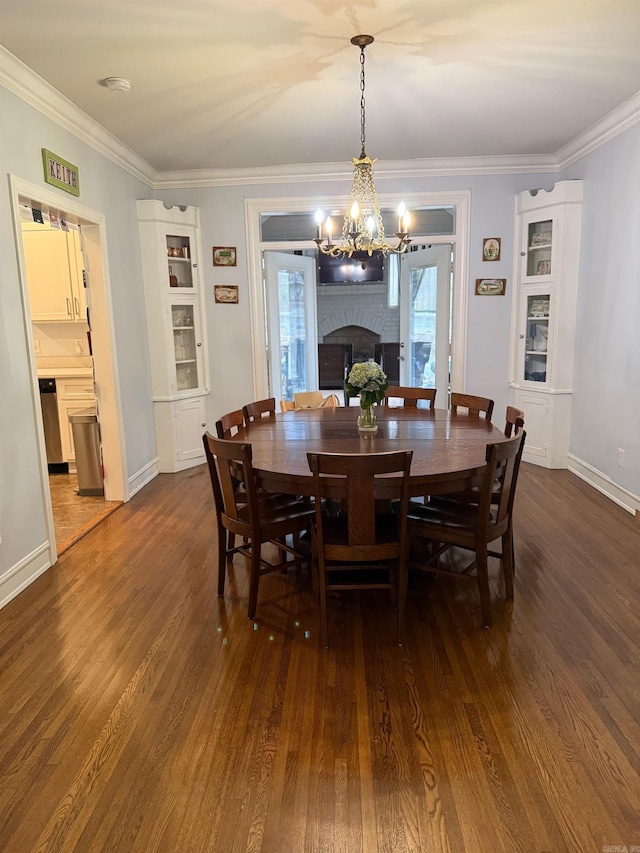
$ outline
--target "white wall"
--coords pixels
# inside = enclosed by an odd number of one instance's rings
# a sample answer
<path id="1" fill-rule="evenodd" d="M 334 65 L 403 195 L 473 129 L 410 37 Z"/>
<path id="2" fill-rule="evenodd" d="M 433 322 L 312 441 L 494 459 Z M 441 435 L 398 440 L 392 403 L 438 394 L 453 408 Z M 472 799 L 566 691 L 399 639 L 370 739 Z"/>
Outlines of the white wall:
<path id="1" fill-rule="evenodd" d="M 399 198 L 422 192 L 471 189 L 471 208 L 469 280 L 462 285 L 469 288 L 469 305 L 467 391 L 492 397 L 496 403 L 496 412 L 500 413 L 511 400 L 508 385 L 508 371 L 512 286 L 514 203 L 515 194 L 526 189 L 552 187 L 558 176 L 522 174 L 419 179 L 401 178 L 375 179 L 378 194 L 393 194 Z M 212 371 L 212 393 L 208 403 L 208 418 L 210 422 L 224 412 L 242 406 L 253 394 L 249 355 L 250 327 L 244 209 L 244 198 L 295 197 L 316 198 L 319 207 L 323 198 L 350 193 L 350 182 L 329 181 L 318 183 L 243 186 L 206 189 L 163 190 L 156 194 L 168 203 L 197 205 L 200 209 L 203 251 L 205 256 L 204 280 L 206 292 L 209 342 Z M 506 297 L 478 297 L 473 294 L 475 278 L 502 277 L 508 280 Z M 236 268 L 212 267 L 211 248 L 215 245 L 232 245 L 239 249 Z M 238 306 L 215 305 L 213 299 L 213 284 L 239 284 L 241 301 Z M 502 236 L 502 260 L 498 262 L 482 262 L 482 238 Z"/>
<path id="2" fill-rule="evenodd" d="M 563 174 L 563 178 L 583 178 L 584 189 L 574 377 L 574 395 L 570 451 L 573 456 L 636 496 L 640 496 L 640 349 L 638 342 L 640 323 L 640 125 L 636 124 L 587 156 Z M 624 449 L 624 468 L 617 465 L 618 448 Z"/>
<path id="3" fill-rule="evenodd" d="M 45 188 L 41 148 L 48 148 L 79 167 L 82 205 L 105 213 L 115 329 L 115 341 L 121 372 L 122 407 L 127 449 L 126 465 L 130 477 L 156 456 L 148 351 L 135 199 L 151 196 L 149 188 L 5 89 L 0 86 L 0 163 L 4 174 L 0 194 L 0 394 L 0 570 L 0 604 L 11 592 L 11 585 L 45 540 L 45 510 L 41 496 L 35 411 L 23 316 L 8 178 L 9 174 Z M 72 197 L 60 190 L 60 208 Z"/>

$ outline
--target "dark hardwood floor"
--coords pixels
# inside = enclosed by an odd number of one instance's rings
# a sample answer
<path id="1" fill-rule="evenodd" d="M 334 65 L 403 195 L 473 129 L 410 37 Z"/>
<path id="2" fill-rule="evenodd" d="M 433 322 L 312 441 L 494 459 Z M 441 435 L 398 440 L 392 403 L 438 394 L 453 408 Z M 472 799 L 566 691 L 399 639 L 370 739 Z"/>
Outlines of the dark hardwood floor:
<path id="1" fill-rule="evenodd" d="M 330 650 L 320 648 L 318 609 L 313 603 L 306 571 L 263 578 L 255 624 L 246 619 L 247 577 L 241 558 L 229 575 L 224 599 L 216 598 L 216 550 L 211 489 L 204 467 L 158 478 L 69 549 L 53 568 L 0 612 L 0 849 L 5 853 L 41 851 L 110 851 L 313 853 L 320 851 L 496 853 L 588 853 L 640 844 L 639 602 L 638 563 L 640 524 L 566 471 L 548 471 L 524 464 L 516 498 L 516 592 L 514 605 L 505 605 L 497 564 L 493 563 L 494 628 L 481 628 L 477 587 L 445 578 L 411 577 L 406 646 L 397 647 L 393 606 L 383 591 L 330 598 Z"/>

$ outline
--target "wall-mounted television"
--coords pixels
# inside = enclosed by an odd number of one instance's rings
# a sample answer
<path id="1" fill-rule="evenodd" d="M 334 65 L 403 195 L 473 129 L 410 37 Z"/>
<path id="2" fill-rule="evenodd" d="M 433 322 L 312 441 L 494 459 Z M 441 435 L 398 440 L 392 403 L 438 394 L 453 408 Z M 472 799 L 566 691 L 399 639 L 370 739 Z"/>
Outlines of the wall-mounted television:
<path id="1" fill-rule="evenodd" d="M 355 253 L 351 258 L 335 258 L 319 253 L 318 262 L 318 285 L 325 285 L 351 283 L 355 284 L 360 283 L 385 282 L 384 256 L 380 252 L 370 258 L 366 252 Z"/>

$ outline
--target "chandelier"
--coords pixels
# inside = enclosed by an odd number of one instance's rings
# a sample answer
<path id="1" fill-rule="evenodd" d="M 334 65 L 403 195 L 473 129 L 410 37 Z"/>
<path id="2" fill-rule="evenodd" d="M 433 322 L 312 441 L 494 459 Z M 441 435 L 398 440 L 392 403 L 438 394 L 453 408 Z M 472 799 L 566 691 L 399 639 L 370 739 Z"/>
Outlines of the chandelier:
<path id="1" fill-rule="evenodd" d="M 317 235 L 314 239 L 320 252 L 335 258 L 355 256 L 361 258 L 378 253 L 386 255 L 390 252 L 397 254 L 405 252 L 410 242 L 408 234 L 410 217 L 402 201 L 398 208 L 398 230 L 395 235 L 397 242 L 393 245 L 387 241 L 374 184 L 372 166 L 374 162 L 365 152 L 365 48 L 375 40 L 371 35 L 358 35 L 351 38 L 351 43 L 360 48 L 360 91 L 361 155 L 353 160 L 354 172 L 351 192 L 339 242 L 333 244 L 333 224 L 330 216 L 325 218 L 321 210 L 316 211 Z"/>

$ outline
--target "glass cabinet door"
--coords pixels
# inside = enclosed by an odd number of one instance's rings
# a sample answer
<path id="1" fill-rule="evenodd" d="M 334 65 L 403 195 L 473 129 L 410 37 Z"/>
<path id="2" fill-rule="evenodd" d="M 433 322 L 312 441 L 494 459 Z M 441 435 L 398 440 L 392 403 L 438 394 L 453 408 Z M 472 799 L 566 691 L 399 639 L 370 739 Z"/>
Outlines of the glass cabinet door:
<path id="1" fill-rule="evenodd" d="M 524 366 L 524 373 L 522 377 L 525 381 L 543 383 L 547 382 L 549 325 L 551 297 L 549 293 L 543 294 L 527 295 L 526 300 L 526 320 Z"/>
<path id="2" fill-rule="evenodd" d="M 532 221 L 528 223 L 527 234 L 527 247 L 526 276 L 531 277 L 551 275 L 553 240 L 553 221 L 548 219 L 543 221 Z"/>
<path id="3" fill-rule="evenodd" d="M 198 343 L 196 339 L 195 318 L 195 304 L 171 304 L 171 311 L 174 359 L 176 375 L 176 383 L 177 391 L 185 391 L 199 388 L 197 352 Z"/>
<path id="4" fill-rule="evenodd" d="M 189 236 L 166 235 L 166 245 L 169 286 L 173 288 L 194 288 L 191 262 L 192 254 Z"/>

